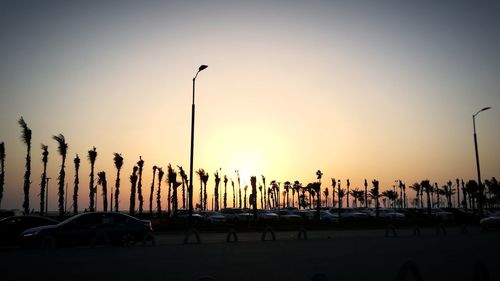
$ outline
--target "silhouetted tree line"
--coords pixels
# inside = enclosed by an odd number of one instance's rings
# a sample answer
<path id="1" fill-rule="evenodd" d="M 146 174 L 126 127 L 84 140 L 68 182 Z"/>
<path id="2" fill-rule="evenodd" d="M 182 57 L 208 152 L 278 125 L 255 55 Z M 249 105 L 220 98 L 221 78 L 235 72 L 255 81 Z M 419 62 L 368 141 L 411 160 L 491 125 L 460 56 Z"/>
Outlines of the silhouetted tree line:
<path id="1" fill-rule="evenodd" d="M 253 176 L 250 179 L 251 190 L 248 196 L 248 186 L 241 187 L 241 178 L 238 170 L 235 170 L 237 187 L 233 179 L 223 176 L 224 187 L 222 191 L 220 171 L 215 171 L 211 202 L 213 210 L 217 211 L 223 208 L 228 208 L 227 185 L 230 180 L 232 189 L 232 208 L 251 208 L 255 216 L 260 203 L 260 209 L 287 208 L 294 207 L 316 209 L 318 217 L 321 207 L 339 208 L 351 207 L 375 207 L 377 216 L 381 200 L 384 207 L 399 208 L 427 208 L 429 214 L 434 207 L 453 207 L 474 210 L 480 207 L 478 201 L 482 199 L 486 208 L 498 207 L 500 203 L 500 187 L 496 178 L 487 179 L 481 187 L 475 180 L 464 181 L 459 179 L 451 180 L 440 186 L 426 179 L 408 186 L 416 195 L 410 200 L 407 193 L 406 184 L 398 179 L 392 187 L 380 192 L 378 179 L 372 180 L 372 188 L 368 189 L 368 181 L 364 179 L 364 189 L 352 188 L 350 180 L 345 179 L 345 190 L 340 179 L 331 178 L 331 191 L 328 187 L 321 189 L 322 171 L 316 171 L 317 181 L 304 185 L 298 181 L 286 181 L 282 183 L 273 179 L 267 187 L 265 175 L 261 175 L 261 184 L 257 183 L 257 177 Z M 125 160 L 120 153 L 113 153 L 113 159 L 116 169 L 115 191 L 111 190 L 109 200 L 106 174 L 103 170 L 97 174 L 97 183 L 94 176 L 98 150 L 94 147 L 88 152 L 87 157 L 90 164 L 89 197 L 88 212 L 96 211 L 98 202 L 97 187 L 101 185 L 102 207 L 104 211 L 108 211 L 108 202 L 112 204 L 109 210 L 120 211 L 119 200 L 121 183 L 120 174 Z M 166 212 L 175 216 L 180 208 L 185 209 L 187 205 L 189 180 L 183 168 L 177 165 L 178 172 L 168 163 L 166 179 L 167 187 Z M 130 176 L 130 193 L 129 214 L 144 213 L 144 199 L 142 178 L 145 161 L 140 157 Z M 24 199 L 22 206 L 25 213 L 30 213 L 29 202 L 31 167 L 31 143 L 32 131 L 22 117 L 17 121 L 22 129 L 21 140 L 27 147 L 23 189 Z M 58 209 L 61 216 L 66 213 L 64 187 L 66 171 L 65 167 L 68 145 L 63 134 L 52 136 L 58 145 L 57 150 L 62 159 L 58 179 Z M 162 214 L 162 185 L 164 170 L 154 164 L 149 199 L 149 213 Z M 47 182 L 47 168 L 49 152 L 49 145 L 41 144 L 43 169 L 40 185 L 40 214 L 45 215 L 46 202 L 45 198 Z M 209 173 L 200 168 L 196 173 L 200 181 L 199 198 L 195 208 L 202 210 L 209 210 L 208 197 Z M 79 213 L 78 204 L 80 159 L 77 154 L 74 159 L 75 176 L 73 194 L 73 214 Z M 2 203 L 5 180 L 5 145 L 2 141 L 0 145 L 0 207 Z M 153 210 L 153 200 L 156 193 L 156 208 Z M 178 187 L 182 188 L 180 197 Z M 138 208 L 136 211 L 136 201 L 138 201 Z M 180 174 L 180 181 L 176 178 Z M 155 190 L 156 179 L 158 184 Z"/>

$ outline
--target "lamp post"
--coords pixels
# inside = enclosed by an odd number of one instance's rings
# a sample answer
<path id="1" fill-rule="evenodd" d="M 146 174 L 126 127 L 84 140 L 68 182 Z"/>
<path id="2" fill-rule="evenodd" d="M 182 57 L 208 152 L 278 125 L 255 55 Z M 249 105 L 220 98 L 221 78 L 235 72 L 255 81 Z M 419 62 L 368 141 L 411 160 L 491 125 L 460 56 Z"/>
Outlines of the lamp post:
<path id="1" fill-rule="evenodd" d="M 485 107 L 477 112 L 477 113 L 473 114 L 473 120 L 474 140 L 475 150 L 476 162 L 478 179 L 479 195 L 479 208 L 480 216 L 484 215 L 483 214 L 483 191 L 481 179 L 480 168 L 479 156 L 478 152 L 477 137 L 476 132 L 475 117 L 481 112 L 489 109 L 492 107 Z"/>
<path id="2" fill-rule="evenodd" d="M 189 200 L 188 221 L 190 226 L 192 222 L 193 204 L 193 168 L 194 146 L 194 134 L 195 112 L 195 82 L 199 72 L 207 68 L 207 65 L 201 65 L 196 73 L 196 74 L 192 80 L 192 110 L 191 131 L 191 135 L 190 158 L 190 165 L 189 188 L 188 186 L 189 194 Z"/>

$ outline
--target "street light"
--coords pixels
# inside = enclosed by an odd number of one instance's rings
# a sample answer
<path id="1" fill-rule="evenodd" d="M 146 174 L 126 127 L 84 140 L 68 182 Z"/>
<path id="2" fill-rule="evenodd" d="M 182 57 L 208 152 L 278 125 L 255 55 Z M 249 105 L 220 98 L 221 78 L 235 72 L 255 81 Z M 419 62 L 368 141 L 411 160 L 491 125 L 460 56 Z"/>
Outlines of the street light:
<path id="1" fill-rule="evenodd" d="M 473 121 L 474 139 L 475 151 L 477 170 L 478 179 L 479 195 L 479 208 L 480 216 L 484 215 L 483 214 L 483 191 L 481 179 L 480 168 L 478 151 L 477 138 L 476 131 L 475 118 L 480 112 L 485 111 L 490 109 L 492 107 L 485 107 L 473 115 Z"/>
<path id="2" fill-rule="evenodd" d="M 193 204 L 193 167 L 194 145 L 194 134 L 195 112 L 195 82 L 197 77 L 199 73 L 200 72 L 208 67 L 207 65 L 201 65 L 195 75 L 192 81 L 192 88 L 193 92 L 192 101 L 192 108 L 191 137 L 190 160 L 190 168 L 189 185 L 188 189 L 189 193 L 189 201 L 188 220 L 190 226 L 192 222 Z"/>

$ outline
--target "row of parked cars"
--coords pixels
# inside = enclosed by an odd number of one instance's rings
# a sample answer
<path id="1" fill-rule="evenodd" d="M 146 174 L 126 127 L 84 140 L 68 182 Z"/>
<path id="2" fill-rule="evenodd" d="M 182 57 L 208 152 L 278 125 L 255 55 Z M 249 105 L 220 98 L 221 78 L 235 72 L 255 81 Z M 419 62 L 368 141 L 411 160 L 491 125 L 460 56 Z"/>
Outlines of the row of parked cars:
<path id="1" fill-rule="evenodd" d="M 378 219 L 386 221 L 399 221 L 422 220 L 447 221 L 458 220 L 463 222 L 472 223 L 477 221 L 478 216 L 473 211 L 460 209 L 449 209 L 433 208 L 429 214 L 427 208 L 410 208 L 404 209 L 378 208 Z M 235 208 L 226 208 L 218 212 L 204 211 L 195 211 L 193 214 L 193 220 L 198 223 L 217 224 L 245 222 L 253 219 L 253 211 L 249 209 Z M 353 221 L 365 221 L 374 220 L 377 216 L 377 210 L 374 208 L 321 208 L 320 213 L 320 220 L 324 222 Z M 316 215 L 316 209 L 282 208 L 279 209 L 263 210 L 257 210 L 257 220 L 262 221 L 302 221 L 313 220 Z M 187 218 L 187 210 L 179 210 L 177 216 L 181 218 Z"/>
<path id="2" fill-rule="evenodd" d="M 199 223 L 218 224 L 246 222 L 254 219 L 253 211 L 249 209 L 233 208 L 223 209 L 219 212 L 202 211 L 193 213 L 193 220 Z M 260 221 L 287 221 L 292 222 L 312 220 L 316 218 L 316 209 L 304 209 L 300 210 L 296 208 L 280 208 L 282 209 L 262 210 L 257 210 L 257 219 Z M 372 219 L 376 217 L 376 211 L 373 209 L 361 209 L 343 208 L 339 210 L 335 208 L 322 208 L 320 211 L 320 220 L 324 222 L 338 222 L 339 220 L 348 221 L 360 221 Z M 402 220 L 406 219 L 406 214 L 393 209 L 379 209 L 379 218 L 385 220 Z M 186 210 L 179 210 L 177 214 L 178 217 L 185 219 L 188 213 Z M 438 213 L 443 216 L 445 213 Z"/>

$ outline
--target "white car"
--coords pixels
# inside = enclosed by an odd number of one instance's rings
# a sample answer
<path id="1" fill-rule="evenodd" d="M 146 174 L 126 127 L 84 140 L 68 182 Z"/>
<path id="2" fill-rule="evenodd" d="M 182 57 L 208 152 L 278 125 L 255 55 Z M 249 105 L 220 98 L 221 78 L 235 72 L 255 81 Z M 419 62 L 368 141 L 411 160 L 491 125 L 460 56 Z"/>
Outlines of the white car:
<path id="1" fill-rule="evenodd" d="M 341 208 L 340 211 L 340 218 L 343 220 L 351 220 L 356 221 L 361 220 L 365 220 L 369 219 L 369 218 L 368 214 L 359 211 L 355 209 L 347 208 Z M 330 213 L 334 214 L 338 214 L 338 208 L 330 208 Z"/>
<path id="2" fill-rule="evenodd" d="M 406 218 L 406 216 L 404 214 L 400 213 L 395 210 L 391 209 L 387 209 L 381 208 L 383 209 L 379 209 L 379 218 L 381 218 L 387 220 L 405 220 Z"/>
<path id="3" fill-rule="evenodd" d="M 331 222 L 337 222 L 339 221 L 339 217 L 338 214 L 333 214 L 330 212 L 326 210 L 321 210 L 320 213 L 320 220 L 324 222 L 330 223 Z"/>
<path id="4" fill-rule="evenodd" d="M 437 208 L 433 208 L 432 210 L 431 208 L 431 216 L 435 218 L 444 221 L 448 220 L 452 220 L 454 217 L 453 213 L 445 211 L 441 209 Z"/>
<path id="5" fill-rule="evenodd" d="M 222 224 L 226 223 L 226 217 L 222 214 L 219 212 L 207 212 L 202 215 L 205 217 L 205 221 L 210 224 Z"/>
<path id="6" fill-rule="evenodd" d="M 486 217 L 480 220 L 480 225 L 483 229 L 496 228 L 500 228 L 500 212 L 495 212 L 493 213 L 492 213 Z"/>
<path id="7" fill-rule="evenodd" d="M 262 220 L 263 221 L 275 221 L 279 220 L 279 218 L 278 214 L 275 213 L 270 211 L 264 210 L 259 210 L 257 213 L 258 219 Z"/>

